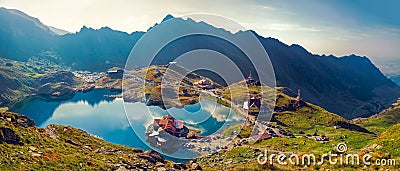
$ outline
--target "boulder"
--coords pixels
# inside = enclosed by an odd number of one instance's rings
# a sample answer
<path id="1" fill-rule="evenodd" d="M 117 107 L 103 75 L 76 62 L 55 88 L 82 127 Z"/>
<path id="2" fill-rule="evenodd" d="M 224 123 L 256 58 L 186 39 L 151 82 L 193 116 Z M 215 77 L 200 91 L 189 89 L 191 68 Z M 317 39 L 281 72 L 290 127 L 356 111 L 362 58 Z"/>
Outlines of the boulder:
<path id="1" fill-rule="evenodd" d="M 162 164 L 165 160 L 163 156 L 159 153 L 153 150 L 148 150 L 143 153 L 140 153 L 136 154 L 136 157 L 147 160 L 152 163 L 162 162 Z"/>
<path id="2" fill-rule="evenodd" d="M 20 139 L 19 135 L 16 134 L 12 129 L 8 128 L 2 128 L 4 127 L 0 128 L 0 143 L 3 142 L 5 142 L 9 144 L 20 145 L 24 145 L 24 144 Z"/>
<path id="3" fill-rule="evenodd" d="M 173 163 L 172 166 L 174 169 L 181 170 L 187 170 L 187 168 L 185 164 L 181 163 Z"/>
<path id="4" fill-rule="evenodd" d="M 34 121 L 23 115 L 19 114 L 17 114 L 9 112 L 6 112 L 2 114 L 6 115 L 2 118 L 6 121 L 11 122 L 14 126 L 18 127 L 19 126 L 26 127 L 24 128 L 35 126 L 35 125 Z M 9 115 L 13 115 L 13 118 L 9 117 Z"/>
<path id="5" fill-rule="evenodd" d="M 148 150 L 143 153 L 143 154 L 151 156 L 154 160 L 160 162 L 164 162 L 165 160 L 163 156 L 159 153 L 156 151 L 152 150 Z"/>
<path id="6" fill-rule="evenodd" d="M 190 130 L 187 135 L 186 138 L 189 139 L 195 139 L 199 138 L 198 133 L 196 131 L 192 130 Z"/>
<path id="7" fill-rule="evenodd" d="M 202 170 L 202 169 L 198 163 L 192 163 L 190 168 L 192 169 L 190 170 Z"/>
<path id="8" fill-rule="evenodd" d="M 132 148 L 133 152 L 138 153 L 143 153 L 143 150 L 139 148 Z"/>
<path id="9" fill-rule="evenodd" d="M 80 144 L 72 140 L 66 140 L 66 142 L 74 146 L 80 146 Z"/>
<path id="10" fill-rule="evenodd" d="M 34 121 L 23 115 L 19 115 L 19 117 L 16 121 L 16 124 L 13 125 L 16 125 L 17 124 L 26 128 L 29 127 L 35 126 L 35 125 Z"/>

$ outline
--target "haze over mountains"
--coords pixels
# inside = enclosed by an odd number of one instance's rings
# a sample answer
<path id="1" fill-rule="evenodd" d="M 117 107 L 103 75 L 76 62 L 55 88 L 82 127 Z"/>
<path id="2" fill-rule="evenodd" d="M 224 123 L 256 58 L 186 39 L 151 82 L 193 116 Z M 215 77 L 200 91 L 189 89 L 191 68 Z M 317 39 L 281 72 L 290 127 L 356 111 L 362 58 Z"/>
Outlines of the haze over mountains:
<path id="1" fill-rule="evenodd" d="M 278 86 L 288 87 L 293 90 L 301 89 L 303 98 L 307 101 L 321 106 L 331 111 L 347 118 L 352 118 L 371 115 L 389 106 L 396 98 L 400 97 L 400 87 L 384 76 L 371 62 L 368 58 L 352 55 L 342 57 L 313 55 L 299 45 L 287 45 L 276 39 L 263 37 L 253 32 L 266 50 L 274 67 Z M 134 44 L 143 36 L 146 32 L 134 32 L 130 34 L 113 30 L 107 27 L 96 30 L 84 27 L 78 33 L 61 35 L 57 34 L 38 20 L 19 11 L 0 8 L 0 57 L 23 61 L 32 56 L 46 58 L 58 63 L 69 66 L 77 70 L 104 71 L 113 66 L 124 67 L 127 58 Z M 226 55 L 239 66 L 242 72 L 246 75 L 254 69 L 243 53 L 235 47 L 223 40 L 208 36 L 194 35 L 173 41 L 161 50 L 153 64 L 166 64 L 182 54 L 195 49 L 211 49 Z M 234 34 L 214 27 L 203 22 L 198 23 L 190 19 L 186 20 L 178 19 L 175 26 L 164 32 L 167 33 L 179 28 L 198 27 L 216 32 L 221 32 L 226 35 L 234 37 L 241 36 L 242 31 Z M 167 16 L 165 20 L 173 16 Z"/>

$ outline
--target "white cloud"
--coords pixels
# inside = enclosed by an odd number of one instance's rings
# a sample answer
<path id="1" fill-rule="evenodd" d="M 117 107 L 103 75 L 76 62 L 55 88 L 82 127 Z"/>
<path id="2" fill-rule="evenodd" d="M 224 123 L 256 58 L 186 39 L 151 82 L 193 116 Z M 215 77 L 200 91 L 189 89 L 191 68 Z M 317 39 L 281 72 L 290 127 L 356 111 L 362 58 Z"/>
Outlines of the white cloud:
<path id="1" fill-rule="evenodd" d="M 280 31 L 305 31 L 316 32 L 320 31 L 320 28 L 318 27 L 305 27 L 298 24 L 280 23 L 271 23 L 273 24 L 268 24 L 262 27 L 264 29 Z"/>

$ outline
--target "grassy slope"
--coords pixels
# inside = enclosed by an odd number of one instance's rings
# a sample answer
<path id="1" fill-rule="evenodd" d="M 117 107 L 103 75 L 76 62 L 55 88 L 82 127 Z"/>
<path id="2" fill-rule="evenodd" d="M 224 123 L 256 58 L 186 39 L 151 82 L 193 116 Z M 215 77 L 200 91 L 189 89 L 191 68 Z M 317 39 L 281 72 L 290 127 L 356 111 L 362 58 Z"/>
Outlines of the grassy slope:
<path id="1" fill-rule="evenodd" d="M 400 144 L 400 138 L 399 140 L 400 134 L 400 124 L 397 124 L 390 127 L 377 138 L 371 142 L 369 146 L 365 149 L 369 150 L 373 149 L 373 152 L 378 153 L 375 155 L 382 156 L 386 156 L 393 157 L 399 159 L 400 159 L 400 148 L 399 150 Z M 376 147 L 379 146 L 381 147 Z"/>
<path id="2" fill-rule="evenodd" d="M 51 62 L 45 60 L 41 60 L 34 58 L 26 62 L 15 61 L 3 58 L 0 57 L 0 106 L 6 105 L 11 106 L 15 102 L 22 99 L 31 94 L 35 93 L 36 88 L 35 81 L 46 75 L 46 73 L 50 73 L 56 71 L 64 70 L 65 68 Z M 12 65 L 5 65 L 10 64 Z"/>
<path id="3" fill-rule="evenodd" d="M 384 114 L 380 115 L 376 117 L 371 117 L 367 119 L 363 119 L 355 122 L 357 124 L 363 127 L 364 127 L 370 131 L 376 133 L 382 133 L 388 128 L 391 126 L 400 122 L 400 108 L 396 108 Z"/>
<path id="4" fill-rule="evenodd" d="M 290 138 L 282 137 L 261 141 L 254 144 L 247 144 L 241 147 L 238 147 L 224 153 L 215 155 L 208 158 L 204 158 L 196 159 L 204 163 L 202 166 L 206 170 L 219 170 L 223 169 L 238 170 L 247 170 L 251 167 L 251 170 L 276 169 L 285 170 L 301 169 L 301 167 L 295 166 L 291 166 L 285 167 L 277 165 L 273 166 L 259 165 L 256 160 L 258 153 L 255 157 L 253 151 L 256 148 L 261 150 L 266 149 L 270 151 L 276 151 L 294 153 L 309 153 L 320 154 L 332 152 L 336 152 L 334 146 L 340 142 L 341 137 L 347 137 L 343 139 L 351 152 L 358 152 L 374 140 L 376 136 L 372 134 L 365 133 L 342 128 L 335 129 L 334 126 L 336 122 L 342 122 L 351 123 L 351 122 L 338 115 L 331 113 L 320 107 L 309 103 L 307 103 L 308 106 L 300 108 L 294 111 L 275 112 L 274 115 L 277 120 L 287 126 L 280 126 L 285 130 L 291 132 L 299 138 Z M 319 135 L 324 134 L 328 137 L 330 141 L 325 143 L 318 142 L 311 138 L 303 138 L 299 131 L 301 130 L 308 134 L 313 134 L 316 130 Z M 276 104 L 278 106 L 284 106 L 294 99 L 278 91 L 277 94 L 282 96 L 283 98 L 277 99 Z M 323 166 L 323 168 L 339 169 L 343 169 L 348 167 L 342 166 Z M 227 134 L 233 130 L 239 130 L 239 125 L 236 125 L 224 132 Z M 215 160 L 224 162 L 225 164 L 220 165 L 216 164 Z M 311 166 L 312 169 L 317 169 L 322 168 L 319 166 Z M 241 94 L 240 90 L 232 90 L 237 94 Z M 239 133 L 250 131 L 246 129 L 244 129 Z M 357 168 L 347 168 L 355 171 Z M 257 91 L 257 89 L 253 89 L 253 91 Z"/>
<path id="5" fill-rule="evenodd" d="M 259 144 L 265 145 L 269 144 L 272 148 L 275 145 L 278 150 L 290 150 L 298 152 L 327 152 L 331 151 L 333 146 L 339 143 L 341 137 L 346 137 L 344 140 L 349 148 L 356 150 L 362 148 L 375 138 L 375 135 L 357 131 L 350 130 L 345 128 L 341 128 L 335 129 L 334 126 L 339 122 L 352 123 L 341 116 L 331 113 L 320 107 L 307 102 L 307 106 L 300 108 L 295 111 L 291 111 L 275 112 L 274 115 L 277 120 L 285 125 L 281 127 L 297 136 L 301 136 L 300 131 L 305 131 L 304 135 L 311 134 L 311 135 L 316 132 L 320 135 L 325 134 L 330 140 L 328 143 L 322 144 L 313 140 L 302 138 L 293 139 L 294 143 L 303 144 L 302 146 L 293 147 L 297 145 L 291 145 L 291 147 L 286 148 L 278 145 L 281 143 L 273 142 L 278 140 L 267 141 Z M 281 106 L 286 105 L 289 101 L 295 99 L 279 92 L 277 93 L 284 97 L 277 100 L 277 106 Z"/>
<path id="6" fill-rule="evenodd" d="M 5 104 L 16 101 L 20 99 L 31 92 L 32 88 L 29 87 L 32 83 L 34 79 L 33 77 L 36 73 L 27 69 L 27 72 L 23 72 L 24 68 L 21 68 L 19 65 L 15 64 L 15 65 L 10 67 L 8 66 L 0 66 L 0 99 L 2 102 L 0 105 L 4 103 Z"/>
<path id="7" fill-rule="evenodd" d="M 4 119 L 0 121 L 0 127 L 10 128 L 18 134 L 24 144 L 23 146 L 3 143 L 0 144 L 0 170 L 55 170 L 76 168 L 82 170 L 104 170 L 117 169 L 121 165 L 127 164 L 132 166 L 136 164 L 146 165 L 155 168 L 149 161 L 135 157 L 135 155 L 138 151 L 126 146 L 117 145 L 109 143 L 101 139 L 96 138 L 81 130 L 67 126 L 49 125 L 55 129 L 54 134 L 59 138 L 55 139 L 50 138 L 49 134 L 42 128 L 31 127 L 25 128 L 20 126 L 16 126 Z M 17 119 L 19 115 L 11 113 L 5 113 L 1 114 L 3 118 L 10 118 Z M 81 145 L 75 146 L 65 141 L 71 140 Z M 41 157 L 32 156 L 33 153 L 41 153 Z M 164 166 L 167 167 L 172 163 L 167 161 Z M 32 152 L 32 147 L 36 148 Z"/>
<path id="8" fill-rule="evenodd" d="M 400 138 L 399 140 L 400 134 L 400 108 L 396 107 L 390 110 L 386 113 L 376 116 L 375 116 L 369 118 L 356 121 L 356 123 L 366 128 L 372 132 L 379 134 L 379 137 L 370 142 L 368 146 L 364 148 L 364 151 L 369 152 L 373 152 L 373 156 L 381 157 L 386 158 L 394 158 L 398 163 L 400 160 Z"/>

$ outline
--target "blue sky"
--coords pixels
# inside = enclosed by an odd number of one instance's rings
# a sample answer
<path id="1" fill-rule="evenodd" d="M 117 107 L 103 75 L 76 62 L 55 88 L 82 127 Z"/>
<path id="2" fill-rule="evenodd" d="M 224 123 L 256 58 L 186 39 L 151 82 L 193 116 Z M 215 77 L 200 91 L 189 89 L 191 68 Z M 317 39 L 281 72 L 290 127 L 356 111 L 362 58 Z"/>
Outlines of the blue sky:
<path id="1" fill-rule="evenodd" d="M 45 24 L 72 32 L 79 31 L 84 24 L 89 27 L 98 28 L 108 26 L 116 30 L 131 32 L 139 30 L 145 31 L 168 14 L 176 16 L 181 16 L 196 13 L 209 13 L 227 17 L 237 22 L 248 29 L 253 29 L 265 37 L 274 37 L 287 44 L 300 44 L 312 53 L 321 54 L 333 54 L 339 56 L 354 54 L 367 56 L 385 72 L 396 70 L 400 71 L 400 26 L 399 13 L 400 1 L 390 0 L 381 1 L 363 0 L 337 0 L 333 1 L 299 0 L 288 1 L 278 0 L 248 0 L 244 1 L 234 0 L 205 0 L 201 1 L 189 0 L 166 0 L 150 1 L 128 0 L 76 0 L 64 1 L 42 0 L 31 1 L 27 0 L 1 0 L 0 6 L 17 9 L 39 19 Z"/>

